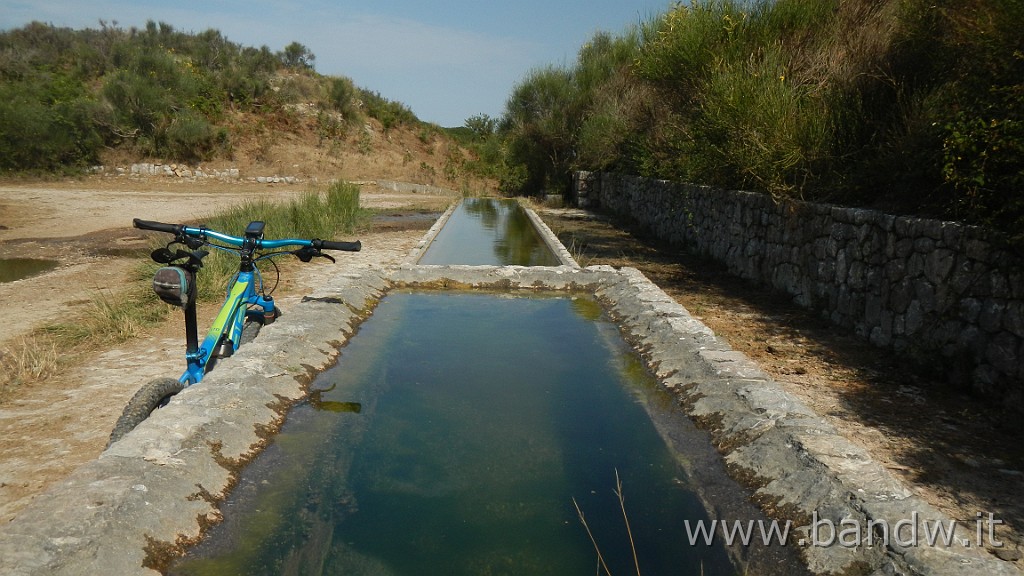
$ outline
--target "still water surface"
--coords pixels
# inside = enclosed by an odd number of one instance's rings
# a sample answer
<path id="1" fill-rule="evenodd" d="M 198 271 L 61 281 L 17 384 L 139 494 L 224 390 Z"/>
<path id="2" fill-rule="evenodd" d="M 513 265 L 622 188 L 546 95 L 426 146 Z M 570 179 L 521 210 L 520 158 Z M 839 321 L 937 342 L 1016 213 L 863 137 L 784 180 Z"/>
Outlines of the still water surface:
<path id="1" fill-rule="evenodd" d="M 671 402 L 590 298 L 548 297 L 529 298 L 476 293 L 396 292 L 386 296 L 342 352 L 336 367 L 316 378 L 312 400 L 294 408 L 273 443 L 243 473 L 237 488 L 222 506 L 225 519 L 170 574 L 398 574 L 403 575 L 594 574 L 597 556 L 572 500 L 578 504 L 612 574 L 636 574 L 622 512 L 615 490 L 618 473 L 643 574 L 735 574 L 721 547 L 688 546 L 683 522 L 707 518 L 682 468 L 646 414 L 644 403 Z"/>
<path id="2" fill-rule="evenodd" d="M 419 264 L 443 265 L 449 264 L 484 265 L 558 266 L 560 262 L 542 240 L 526 213 L 516 201 L 485 198 L 466 198 L 459 205 L 420 259 Z"/>
<path id="3" fill-rule="evenodd" d="M 54 269 L 60 263 L 54 260 L 25 258 L 15 258 L 11 259 L 0 259 L 0 283 L 5 282 L 10 282 L 30 277 Z"/>

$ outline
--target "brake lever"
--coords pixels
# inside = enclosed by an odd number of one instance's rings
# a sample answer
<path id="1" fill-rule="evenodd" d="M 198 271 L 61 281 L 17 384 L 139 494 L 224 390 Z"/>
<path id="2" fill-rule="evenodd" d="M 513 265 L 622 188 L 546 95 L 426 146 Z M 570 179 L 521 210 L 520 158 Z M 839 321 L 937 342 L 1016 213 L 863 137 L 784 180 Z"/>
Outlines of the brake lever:
<path id="1" fill-rule="evenodd" d="M 186 253 L 188 257 L 188 264 L 195 268 L 197 270 L 203 266 L 202 259 L 209 255 L 209 252 L 205 250 L 196 250 L 191 253 Z M 183 250 L 178 252 L 184 252 Z"/>
<path id="2" fill-rule="evenodd" d="M 316 256 L 316 249 L 310 246 L 305 246 L 301 248 L 291 252 L 303 262 L 306 263 L 310 262 L 312 258 Z"/>
<path id="3" fill-rule="evenodd" d="M 200 238 L 189 236 L 185 236 L 177 241 L 180 243 L 184 243 L 189 249 L 196 250 L 205 245 L 205 241 Z"/>
<path id="4" fill-rule="evenodd" d="M 306 246 L 291 252 L 303 262 L 308 263 L 315 257 L 322 257 L 327 259 L 336 264 L 336 260 L 331 256 L 323 253 L 319 250 L 311 246 Z"/>

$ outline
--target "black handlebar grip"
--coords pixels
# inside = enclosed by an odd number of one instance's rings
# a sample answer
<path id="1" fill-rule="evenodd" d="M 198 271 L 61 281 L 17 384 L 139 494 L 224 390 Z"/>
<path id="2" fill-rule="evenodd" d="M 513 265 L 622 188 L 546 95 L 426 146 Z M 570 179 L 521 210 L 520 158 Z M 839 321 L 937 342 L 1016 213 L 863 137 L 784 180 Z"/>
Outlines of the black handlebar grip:
<path id="1" fill-rule="evenodd" d="M 146 230 L 150 230 L 174 234 L 178 234 L 181 228 L 181 225 L 161 223 L 162 222 L 147 221 L 136 218 L 133 221 L 133 225 L 137 228 Z"/>
<path id="2" fill-rule="evenodd" d="M 325 249 L 356 252 L 361 250 L 361 241 L 349 242 L 342 242 L 323 240 L 314 240 L 313 243 L 314 247 L 321 249 Z"/>

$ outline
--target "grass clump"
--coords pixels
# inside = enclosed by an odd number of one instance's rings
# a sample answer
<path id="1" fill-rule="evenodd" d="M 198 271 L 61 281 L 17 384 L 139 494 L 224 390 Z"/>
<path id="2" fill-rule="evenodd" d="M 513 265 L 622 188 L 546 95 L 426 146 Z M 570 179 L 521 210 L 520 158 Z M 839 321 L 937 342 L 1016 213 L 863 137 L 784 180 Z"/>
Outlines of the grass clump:
<path id="1" fill-rule="evenodd" d="M 0 350 L 0 400 L 4 399 L 7 393 L 23 383 L 45 379 L 56 371 L 59 365 L 59 356 L 55 340 L 43 334 L 36 334 L 31 336 L 18 338 Z"/>

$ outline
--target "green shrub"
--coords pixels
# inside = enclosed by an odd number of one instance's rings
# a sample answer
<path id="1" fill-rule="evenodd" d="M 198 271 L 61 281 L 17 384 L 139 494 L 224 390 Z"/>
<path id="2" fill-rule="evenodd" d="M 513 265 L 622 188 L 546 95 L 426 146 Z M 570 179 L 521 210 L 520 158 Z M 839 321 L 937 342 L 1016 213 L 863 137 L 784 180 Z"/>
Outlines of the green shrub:
<path id="1" fill-rule="evenodd" d="M 573 106 L 576 96 L 571 72 L 560 68 L 548 67 L 532 71 L 526 79 L 515 87 L 506 105 L 503 128 L 507 138 L 507 163 L 518 168 L 512 172 L 517 178 L 503 183 L 505 191 L 514 194 L 536 195 L 546 190 L 565 190 L 568 185 L 571 166 L 574 126 L 578 123 Z"/>
<path id="2" fill-rule="evenodd" d="M 215 129 L 204 116 L 191 110 L 184 110 L 174 114 L 171 118 L 170 123 L 162 135 L 162 144 L 159 148 L 169 157 L 188 162 L 204 160 L 208 160 L 229 147 L 228 137 L 226 131 Z"/>
<path id="3" fill-rule="evenodd" d="M 828 29 L 836 4 L 811 0 L 747 3 L 721 0 L 675 7 L 655 26 L 648 27 L 636 72 L 657 87 L 661 96 L 671 100 L 683 124 L 666 136 L 679 155 L 639 159 L 639 163 L 662 177 L 694 180 L 720 186 L 750 188 L 777 194 L 802 195 L 809 175 L 828 164 L 834 149 L 833 119 L 828 85 L 799 66 L 798 50 L 815 47 L 814 31 Z"/>
<path id="4" fill-rule="evenodd" d="M 355 122 L 359 117 L 357 100 L 357 91 L 351 79 L 342 77 L 331 77 L 328 82 L 329 92 L 329 101 L 333 109 L 341 114 L 344 119 L 348 122 Z"/>
<path id="5" fill-rule="evenodd" d="M 391 129 L 400 125 L 413 125 L 419 122 L 412 111 L 405 104 L 388 100 L 376 92 L 361 89 L 359 96 L 367 116 L 376 119 L 380 122 L 385 133 Z"/>
<path id="6" fill-rule="evenodd" d="M 96 162 L 103 146 L 123 147 L 134 153 L 181 161 L 205 160 L 232 153 L 226 109 L 256 113 L 261 121 L 279 129 L 302 128 L 306 120 L 288 104 L 313 103 L 325 112 L 317 117 L 317 132 L 325 139 L 343 135 L 347 124 L 360 121 L 362 105 L 388 130 L 400 125 L 421 125 L 408 106 L 356 88 L 348 78 L 323 78 L 313 70 L 314 55 L 303 44 L 292 42 L 281 51 L 235 45 L 214 29 L 195 34 L 184 33 L 163 22 L 148 21 L 143 28 L 121 28 L 101 21 L 99 29 L 73 30 L 36 22 L 0 34 L 0 169 L 7 171 L 40 170 L 51 171 Z"/>
<path id="7" fill-rule="evenodd" d="M 529 193 L 566 183 L 571 170 L 614 170 L 672 179 L 958 219 L 992 227 L 1024 240 L 1024 68 L 1024 3 L 1014 0 L 703 0 L 676 4 L 664 14 L 617 37 L 598 33 L 581 51 L 574 65 L 533 71 L 513 89 L 498 129 L 503 151 L 502 182 L 507 192 Z"/>
<path id="8" fill-rule="evenodd" d="M 95 162 L 103 141 L 93 120 L 98 113 L 98 105 L 86 95 L 67 90 L 67 86 L 59 79 L 45 77 L 14 83 L 0 83 L 0 169 L 13 171 L 30 170 L 58 170 L 68 166 L 82 166 Z"/>

